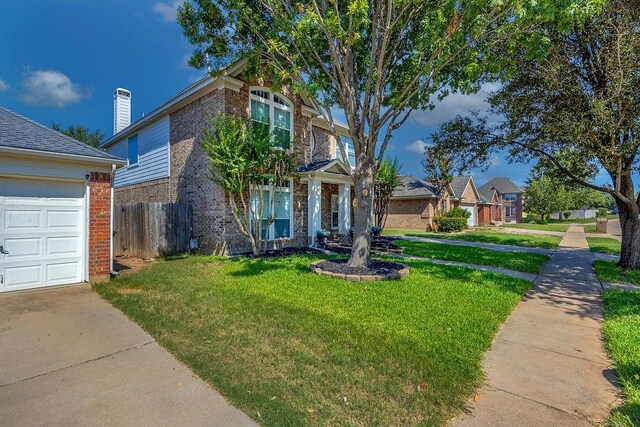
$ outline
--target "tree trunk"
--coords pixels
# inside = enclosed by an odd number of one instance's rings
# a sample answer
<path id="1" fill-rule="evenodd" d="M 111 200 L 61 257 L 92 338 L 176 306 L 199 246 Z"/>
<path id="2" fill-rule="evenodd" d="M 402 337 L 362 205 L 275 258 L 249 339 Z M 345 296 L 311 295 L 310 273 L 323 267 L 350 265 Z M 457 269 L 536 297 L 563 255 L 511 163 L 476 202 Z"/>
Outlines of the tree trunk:
<path id="1" fill-rule="evenodd" d="M 348 262 L 349 267 L 369 267 L 371 260 L 370 252 L 372 215 L 373 204 L 374 174 L 372 168 L 363 167 L 356 171 L 354 182 L 356 201 L 357 205 L 353 206 L 354 218 L 354 235 L 351 256 Z"/>
<path id="2" fill-rule="evenodd" d="M 624 269 L 640 269 L 640 220 L 638 216 L 640 210 L 637 204 L 629 205 L 621 201 L 616 201 L 620 212 L 619 217 L 622 233 L 621 256 L 617 265 Z"/>

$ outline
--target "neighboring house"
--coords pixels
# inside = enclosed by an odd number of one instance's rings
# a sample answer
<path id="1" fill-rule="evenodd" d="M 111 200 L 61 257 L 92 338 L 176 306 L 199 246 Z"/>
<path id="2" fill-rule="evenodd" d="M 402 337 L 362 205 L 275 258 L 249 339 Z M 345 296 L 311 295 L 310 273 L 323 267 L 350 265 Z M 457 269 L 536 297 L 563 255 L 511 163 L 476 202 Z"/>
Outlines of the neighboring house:
<path id="1" fill-rule="evenodd" d="M 468 210 L 471 214 L 467 224 L 472 227 L 478 225 L 488 225 L 481 221 L 480 213 L 483 206 L 493 206 L 493 199 L 484 200 L 478 190 L 471 176 L 458 176 L 453 178 L 452 182 L 445 191 L 444 197 L 440 198 L 436 189 L 427 181 L 418 179 L 413 176 L 403 176 L 402 184 L 395 189 L 389 204 L 389 213 L 385 224 L 385 228 L 397 229 L 433 230 L 433 218 L 449 211 L 453 206 Z"/>
<path id="2" fill-rule="evenodd" d="M 248 81 L 242 74 L 244 63 L 240 61 L 220 75 L 200 80 L 140 119 L 130 124 L 131 92 L 118 88 L 114 94 L 114 135 L 101 145 L 111 154 L 127 158 L 128 164 L 116 173 L 114 182 L 116 203 L 123 204 L 142 202 L 189 202 L 193 209 L 193 237 L 197 238 L 203 252 L 234 253 L 250 250 L 249 240 L 237 230 L 225 193 L 209 179 L 209 161 L 200 144 L 202 130 L 209 125 L 209 118 L 221 113 L 269 123 L 273 131 L 291 143 L 284 147 L 292 149 L 297 168 L 288 181 L 288 186 L 279 192 L 266 185 L 263 189 L 284 200 L 268 233 L 272 247 L 313 245 L 317 230 L 323 228 L 333 230 L 336 234 L 347 235 L 352 222 L 352 182 L 345 162 L 355 162 L 353 146 L 345 126 L 337 125 L 348 159 L 341 159 L 338 143 L 329 130 L 329 123 L 314 106 L 313 102 L 284 88 L 279 91 L 272 90 L 266 81 Z"/>
<path id="3" fill-rule="evenodd" d="M 491 180 L 480 187 L 480 192 L 486 192 L 495 191 L 499 202 L 500 208 L 497 221 L 501 222 L 521 222 L 523 210 L 522 207 L 522 200 L 523 190 L 506 177 L 499 177 Z"/>
<path id="4" fill-rule="evenodd" d="M 87 281 L 108 280 L 111 269 L 111 185 L 112 171 L 126 163 L 121 159 L 66 136 L 7 109 L 0 106 L 0 292 L 67 284 Z"/>

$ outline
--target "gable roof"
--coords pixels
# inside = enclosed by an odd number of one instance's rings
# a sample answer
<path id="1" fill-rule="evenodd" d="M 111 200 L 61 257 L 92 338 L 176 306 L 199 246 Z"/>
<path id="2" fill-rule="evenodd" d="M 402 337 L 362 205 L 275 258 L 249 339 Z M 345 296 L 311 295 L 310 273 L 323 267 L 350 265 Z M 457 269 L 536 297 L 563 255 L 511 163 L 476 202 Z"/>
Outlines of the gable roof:
<path id="1" fill-rule="evenodd" d="M 508 177 L 497 177 L 489 181 L 479 188 L 483 191 L 494 188 L 502 194 L 509 193 L 523 193 L 522 189 L 511 181 Z"/>
<path id="2" fill-rule="evenodd" d="M 480 202 L 485 203 L 491 203 L 493 202 L 493 198 L 496 191 L 497 190 L 488 188 L 484 189 L 481 188 L 477 190 L 480 196 Z"/>
<path id="3" fill-rule="evenodd" d="M 471 176 L 454 176 L 450 185 L 452 190 L 453 196 L 456 198 L 460 198 L 462 197 L 467 186 L 472 178 Z"/>
<path id="4" fill-rule="evenodd" d="M 123 160 L 65 135 L 1 106 L 0 107 L 0 148 L 19 151 L 26 150 L 37 152 L 53 153 L 66 156 L 80 156 L 89 160 L 96 160 L 118 164 L 124 164 Z"/>
<path id="5" fill-rule="evenodd" d="M 133 134 L 147 124 L 175 111 L 217 89 L 230 88 L 238 92 L 245 82 L 237 78 L 245 68 L 246 59 L 242 59 L 222 70 L 216 75 L 208 75 L 184 89 L 170 99 L 117 133 L 109 137 L 101 143 L 101 147 L 106 147 L 120 140 Z M 327 118 L 317 108 L 316 101 L 300 94 L 303 101 L 302 114 L 311 118 L 312 124 L 327 128 Z M 333 123 L 338 131 L 346 134 L 348 130 L 348 125 L 334 119 Z"/>
<path id="6" fill-rule="evenodd" d="M 301 166 L 296 169 L 296 172 L 302 174 L 308 174 L 318 172 L 331 174 L 344 175 L 348 176 L 349 174 L 347 167 L 344 162 L 336 158 L 337 159 L 332 159 L 308 163 L 308 164 Z"/>
<path id="7" fill-rule="evenodd" d="M 420 180 L 410 175 L 402 176 L 402 184 L 395 188 L 391 197 L 398 198 L 438 198 L 437 191 L 434 187 L 423 180 Z"/>

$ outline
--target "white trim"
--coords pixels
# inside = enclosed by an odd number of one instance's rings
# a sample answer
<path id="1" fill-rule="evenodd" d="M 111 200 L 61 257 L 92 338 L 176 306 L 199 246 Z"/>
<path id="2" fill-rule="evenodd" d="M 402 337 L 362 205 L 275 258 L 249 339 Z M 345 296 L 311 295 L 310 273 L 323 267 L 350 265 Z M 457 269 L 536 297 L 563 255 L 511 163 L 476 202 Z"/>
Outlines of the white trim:
<path id="1" fill-rule="evenodd" d="M 240 89 L 243 87 L 244 83 L 243 81 L 227 75 L 223 75 L 222 77 L 221 75 L 222 83 L 218 89 L 219 90 L 225 89 L 229 89 L 234 91 L 236 92 L 240 92 Z"/>
<path id="2" fill-rule="evenodd" d="M 85 201 L 84 205 L 85 209 L 85 241 L 83 258 L 85 263 L 85 267 L 83 273 L 83 281 L 89 281 L 89 259 L 90 231 L 90 179 L 85 179 Z"/>
<path id="3" fill-rule="evenodd" d="M 339 230 L 341 221 L 340 220 L 340 198 L 341 200 L 340 194 L 331 194 L 330 207 L 331 211 L 331 215 L 330 228 L 333 230 Z M 334 227 L 333 220 L 333 216 L 335 212 L 338 216 L 337 223 Z M 337 208 L 336 212 L 333 209 L 333 205 L 334 199 L 335 197 Z"/>
<path id="4" fill-rule="evenodd" d="M 306 117 L 316 117 L 321 115 L 321 112 L 314 108 L 306 105 L 302 104 L 301 109 L 301 114 Z"/>
<path id="5" fill-rule="evenodd" d="M 1 146 L 0 149 L 0 153 L 3 153 L 19 155 L 23 155 L 31 157 L 35 156 L 45 158 L 75 161 L 86 163 L 103 164 L 115 164 L 119 166 L 124 166 L 127 161 L 116 158 L 100 158 L 82 155 L 55 152 L 51 152 L 36 150 Z"/>

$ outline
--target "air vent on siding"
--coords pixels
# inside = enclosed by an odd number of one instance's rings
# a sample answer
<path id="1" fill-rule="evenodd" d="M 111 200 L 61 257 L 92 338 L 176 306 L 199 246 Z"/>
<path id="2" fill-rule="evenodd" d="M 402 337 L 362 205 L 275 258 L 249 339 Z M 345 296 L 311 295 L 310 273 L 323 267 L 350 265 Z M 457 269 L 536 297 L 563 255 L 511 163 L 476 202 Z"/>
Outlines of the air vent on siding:
<path id="1" fill-rule="evenodd" d="M 128 89 L 118 88 L 114 92 L 114 125 L 113 130 L 115 134 L 129 126 L 131 122 L 131 93 Z"/>

